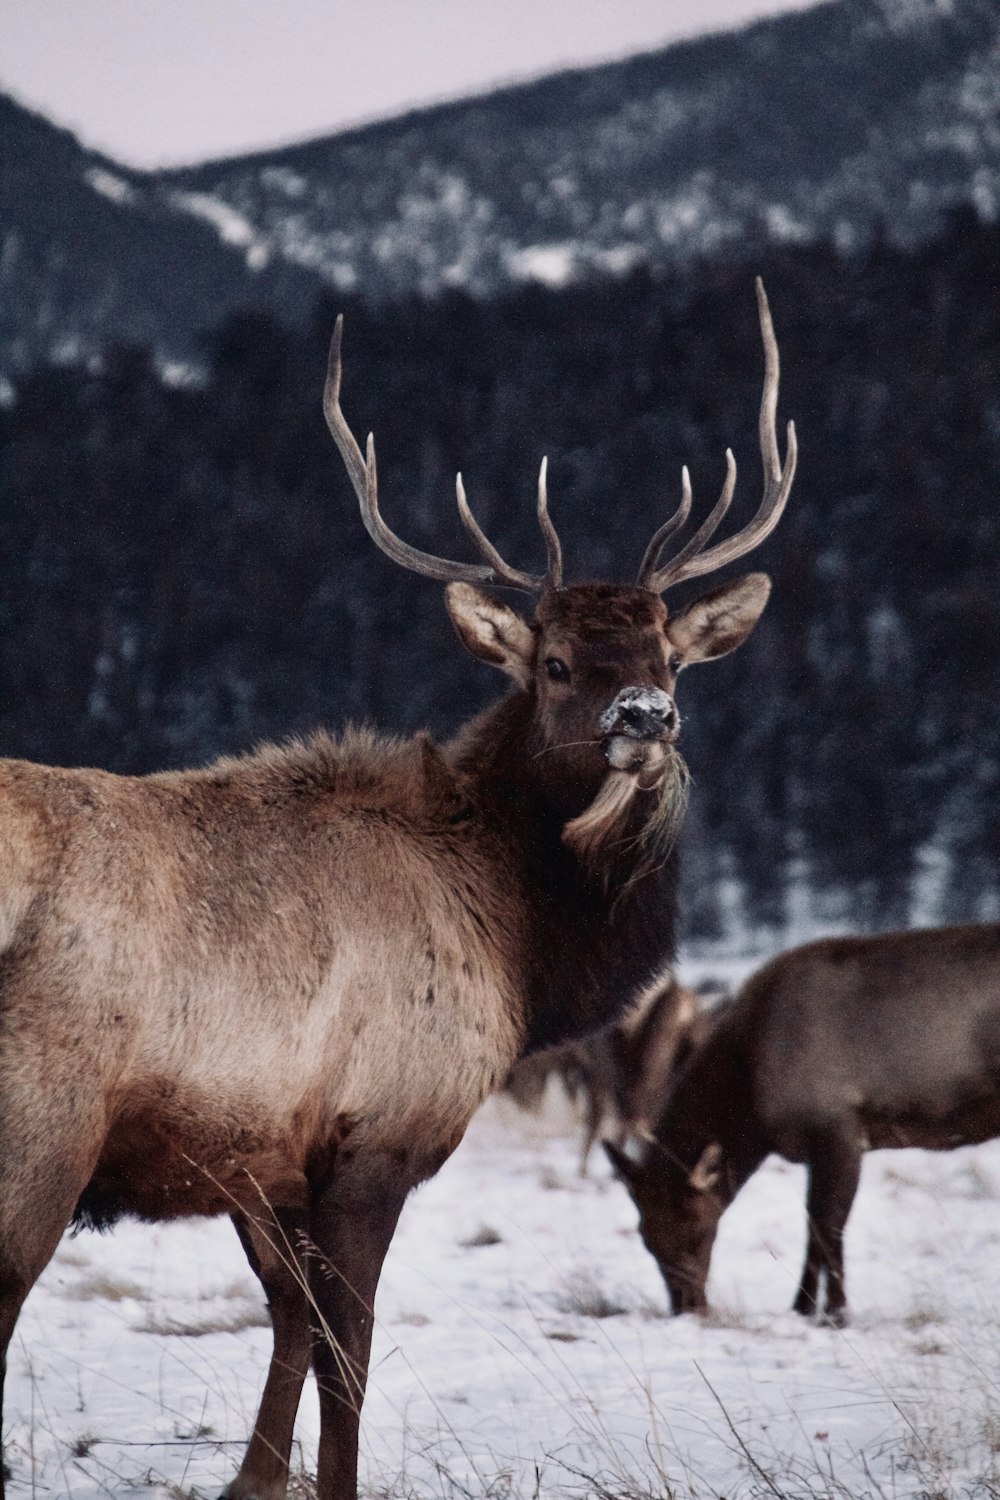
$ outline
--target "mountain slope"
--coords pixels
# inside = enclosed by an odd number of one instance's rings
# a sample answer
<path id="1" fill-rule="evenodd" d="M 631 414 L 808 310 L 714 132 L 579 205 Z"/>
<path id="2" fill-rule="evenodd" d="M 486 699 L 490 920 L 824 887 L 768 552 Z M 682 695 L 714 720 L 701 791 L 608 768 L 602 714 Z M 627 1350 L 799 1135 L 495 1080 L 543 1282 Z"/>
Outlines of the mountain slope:
<path id="1" fill-rule="evenodd" d="M 574 71 L 290 148 L 150 175 L 123 169 L 8 100 L 0 100 L 4 149 L 0 179 L 0 371 L 24 367 L 41 356 L 88 356 L 111 337 L 149 342 L 163 360 L 196 358 L 198 333 L 235 305 L 252 301 L 292 318 L 308 307 L 323 284 L 378 300 L 457 287 L 488 296 L 527 278 L 553 282 L 723 252 L 761 254 L 763 242 L 832 239 L 843 250 L 863 244 L 882 227 L 904 244 L 925 240 L 955 203 L 972 203 L 987 221 L 1000 213 L 1000 11 L 995 0 L 834 0 L 816 7 L 609 65 Z"/>
<path id="2" fill-rule="evenodd" d="M 150 343 L 165 361 L 192 358 L 198 332 L 212 328 L 224 313 L 247 302 L 263 302 L 291 314 L 313 293 L 313 277 L 289 265 L 254 270 L 244 251 L 225 243 L 209 224 L 178 212 L 149 189 L 148 179 L 80 146 L 73 135 L 0 94 L 0 370 L 22 369 L 41 357 L 86 358 L 112 339 Z"/>
<path id="3" fill-rule="evenodd" d="M 380 296 L 459 285 L 484 294 L 527 276 L 556 282 L 588 267 L 617 272 L 638 261 L 660 262 L 761 237 L 805 239 L 832 235 L 844 249 L 863 241 L 883 218 L 904 242 L 926 238 L 950 204 L 972 201 L 990 219 L 1000 203 L 1000 14 L 994 0 L 840 0 L 614 64 L 564 74 L 297 147 L 164 175 L 158 185 L 176 204 L 225 206 L 239 215 L 257 255 L 284 258 L 316 269 L 340 287 Z"/>

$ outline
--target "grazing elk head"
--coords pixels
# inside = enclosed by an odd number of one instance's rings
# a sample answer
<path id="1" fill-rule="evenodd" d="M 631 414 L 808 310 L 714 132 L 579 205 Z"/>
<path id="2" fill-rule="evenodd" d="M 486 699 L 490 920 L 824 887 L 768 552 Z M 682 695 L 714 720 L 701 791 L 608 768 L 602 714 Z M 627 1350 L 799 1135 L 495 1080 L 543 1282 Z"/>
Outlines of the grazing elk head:
<path id="1" fill-rule="evenodd" d="M 731 1199 L 719 1144 L 711 1141 L 692 1168 L 686 1167 L 653 1138 L 648 1139 L 641 1159 L 636 1161 L 610 1142 L 602 1143 L 614 1170 L 625 1184 L 639 1213 L 639 1229 L 645 1246 L 656 1262 L 663 1278 L 674 1314 L 707 1311 L 706 1286 L 712 1250 L 720 1218 Z"/>
<path id="2" fill-rule="evenodd" d="M 545 796 L 566 823 L 564 840 L 584 858 L 618 826 L 639 791 L 661 790 L 660 822 L 672 825 L 683 802 L 683 766 L 672 748 L 680 728 L 674 693 L 681 668 L 726 654 L 746 640 L 767 602 L 771 580 L 757 572 L 719 586 L 672 616 L 660 596 L 677 583 L 715 571 L 750 552 L 770 534 L 783 512 L 794 477 L 797 450 L 793 423 L 789 422 L 786 461 L 782 469 L 775 426 L 779 375 L 778 351 L 764 289 L 758 277 L 757 297 L 765 357 L 765 374 L 759 424 L 765 491 L 756 515 L 739 533 L 710 547 L 706 546 L 731 505 L 736 483 L 736 461 L 727 449 L 727 476 L 716 506 L 670 561 L 661 561 L 663 549 L 688 521 L 692 500 L 688 470 L 683 468 L 681 504 L 648 544 L 635 586 L 563 582 L 562 548 L 548 513 L 545 459 L 539 475 L 537 513 L 549 556 L 545 575 L 532 575 L 509 566 L 482 531 L 469 509 L 460 474 L 456 484 L 459 515 L 484 562 L 476 564 L 449 561 L 412 548 L 393 533 L 379 512 L 374 441 L 370 434 L 364 456 L 343 416 L 339 402 L 342 319 L 338 319 L 332 343 L 324 401 L 325 415 L 358 497 L 365 526 L 380 549 L 402 567 L 447 583 L 446 602 L 454 626 L 469 652 L 510 676 L 531 705 L 525 757 L 533 757 Z M 537 597 L 532 623 L 482 590 L 484 585 L 513 588 Z"/>

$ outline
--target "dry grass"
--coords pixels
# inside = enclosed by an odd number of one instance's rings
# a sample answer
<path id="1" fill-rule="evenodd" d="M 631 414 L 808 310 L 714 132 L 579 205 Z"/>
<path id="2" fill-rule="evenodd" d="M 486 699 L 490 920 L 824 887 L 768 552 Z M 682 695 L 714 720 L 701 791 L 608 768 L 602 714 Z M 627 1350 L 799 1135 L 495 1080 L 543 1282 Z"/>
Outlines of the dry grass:
<path id="1" fill-rule="evenodd" d="M 92 1264 L 92 1258 L 84 1247 L 74 1240 L 64 1240 L 56 1251 L 53 1259 L 62 1266 L 81 1268 Z"/>
<path id="2" fill-rule="evenodd" d="M 503 1243 L 503 1237 L 491 1226 L 482 1225 L 474 1234 L 458 1242 L 464 1248 L 471 1248 L 490 1247 Z"/>
<path id="3" fill-rule="evenodd" d="M 759 1318 L 754 1318 L 735 1308 L 713 1305 L 702 1316 L 702 1326 L 706 1328 L 727 1331 L 738 1331 L 744 1333 L 756 1333 L 761 1331 L 762 1323 Z"/>
<path id="4" fill-rule="evenodd" d="M 538 1180 L 540 1187 L 546 1191 L 560 1192 L 569 1191 L 569 1185 L 564 1175 L 551 1166 L 547 1164 L 539 1170 Z"/>
<path id="5" fill-rule="evenodd" d="M 977 1160 L 973 1159 L 965 1163 L 962 1175 L 962 1185 L 965 1190 L 965 1196 L 975 1200 L 994 1200 L 998 1194 L 997 1185 L 992 1174 Z"/>
<path id="6" fill-rule="evenodd" d="M 64 1294 L 68 1300 L 83 1301 L 102 1300 L 112 1302 L 121 1302 L 127 1300 L 148 1301 L 148 1292 L 142 1286 L 125 1278 L 116 1278 L 104 1273 L 96 1271 L 74 1282 L 66 1288 Z"/>
<path id="7" fill-rule="evenodd" d="M 182 1320 L 161 1317 L 150 1310 L 142 1321 L 133 1325 L 136 1331 L 165 1337 L 174 1336 L 195 1338 L 218 1333 L 238 1334 L 248 1329 L 270 1327 L 270 1318 L 265 1306 L 248 1305 L 223 1315 L 209 1315 L 202 1319 Z"/>
<path id="8" fill-rule="evenodd" d="M 619 1298 L 608 1293 L 600 1283 L 595 1273 L 590 1268 L 581 1268 L 568 1277 L 564 1287 L 555 1300 L 556 1309 L 562 1313 L 598 1319 L 619 1316 L 632 1310 Z"/>
<path id="9" fill-rule="evenodd" d="M 904 1325 L 907 1329 L 913 1332 L 920 1332 L 931 1326 L 937 1326 L 944 1321 L 941 1311 L 933 1306 L 922 1304 L 914 1307 L 903 1319 Z"/>

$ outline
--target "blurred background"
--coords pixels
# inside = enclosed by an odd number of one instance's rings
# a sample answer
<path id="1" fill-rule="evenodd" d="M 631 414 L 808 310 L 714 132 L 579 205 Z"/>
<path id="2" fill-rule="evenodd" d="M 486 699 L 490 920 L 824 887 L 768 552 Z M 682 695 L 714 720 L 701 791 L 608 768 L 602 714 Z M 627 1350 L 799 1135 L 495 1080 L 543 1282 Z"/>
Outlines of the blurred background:
<path id="1" fill-rule="evenodd" d="M 684 928 L 691 947 L 766 949 L 830 925 L 854 929 L 1000 917 L 1000 20 L 996 0 L 835 0 L 809 5 L 528 3 L 320 4 L 5 0 L 0 27 L 0 409 L 0 753 L 132 772 L 193 763 L 296 731 L 354 720 L 445 734 L 498 691 L 498 680 L 455 643 L 437 586 L 397 570 L 371 546 L 320 411 L 326 352 L 335 313 L 346 313 L 344 407 L 356 433 L 377 432 L 383 510 L 400 535 L 436 553 L 469 555 L 453 504 L 456 469 L 487 532 L 516 566 L 541 566 L 532 499 L 541 454 L 571 576 L 632 581 L 648 538 L 678 501 L 681 464 L 690 465 L 698 515 L 715 503 L 730 445 L 741 467 L 732 525 L 746 521 L 762 493 L 756 426 L 762 368 L 752 277 L 764 275 L 783 356 L 780 420 L 797 420 L 800 470 L 784 521 L 750 564 L 771 572 L 776 588 L 760 628 L 734 657 L 683 676 L 680 697 L 695 793 L 685 839 Z"/>

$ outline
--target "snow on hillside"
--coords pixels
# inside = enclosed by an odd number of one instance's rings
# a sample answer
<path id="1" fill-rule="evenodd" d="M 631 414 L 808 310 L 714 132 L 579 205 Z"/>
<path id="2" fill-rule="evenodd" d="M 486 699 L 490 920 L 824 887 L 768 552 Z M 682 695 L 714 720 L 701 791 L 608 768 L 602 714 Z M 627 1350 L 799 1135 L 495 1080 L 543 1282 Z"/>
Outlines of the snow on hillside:
<path id="1" fill-rule="evenodd" d="M 484 1108 L 455 1157 L 407 1206 L 383 1276 L 363 1434 L 362 1493 L 395 1497 L 676 1496 L 680 1500 L 757 1497 L 987 1497 L 1000 1493 L 1000 1399 L 997 1388 L 1000 1307 L 995 1270 L 1000 1232 L 1000 1141 L 950 1155 L 886 1151 L 869 1158 L 848 1233 L 848 1276 L 855 1323 L 843 1332 L 814 1327 L 789 1312 L 804 1246 L 804 1172 L 772 1158 L 723 1221 L 709 1289 L 714 1312 L 707 1321 L 666 1318 L 663 1286 L 637 1235 L 635 1213 L 623 1188 L 596 1162 L 586 1181 L 577 1176 L 577 1142 L 566 1116 L 536 1121 L 499 1099 Z M 231 1228 L 225 1221 L 156 1227 L 125 1224 L 112 1237 L 68 1237 L 27 1304 L 11 1351 L 6 1430 L 14 1496 L 214 1496 L 236 1469 L 266 1368 L 269 1340 L 263 1303 Z M 315 1394 L 308 1387 L 299 1424 L 297 1462 L 308 1472 L 313 1462 L 317 1421 Z"/>

